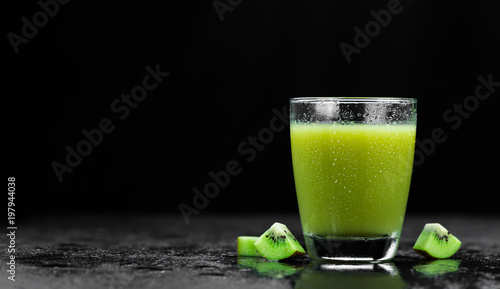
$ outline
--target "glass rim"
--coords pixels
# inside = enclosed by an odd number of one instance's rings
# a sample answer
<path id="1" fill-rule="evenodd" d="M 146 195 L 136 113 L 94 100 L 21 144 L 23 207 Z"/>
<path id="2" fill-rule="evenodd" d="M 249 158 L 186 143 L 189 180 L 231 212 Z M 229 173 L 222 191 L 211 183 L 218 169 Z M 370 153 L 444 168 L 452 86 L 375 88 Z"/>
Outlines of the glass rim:
<path id="1" fill-rule="evenodd" d="M 328 102 L 351 103 L 401 103 L 412 104 L 417 103 L 417 98 L 401 97 L 295 97 L 290 99 L 290 103 L 305 103 Z"/>

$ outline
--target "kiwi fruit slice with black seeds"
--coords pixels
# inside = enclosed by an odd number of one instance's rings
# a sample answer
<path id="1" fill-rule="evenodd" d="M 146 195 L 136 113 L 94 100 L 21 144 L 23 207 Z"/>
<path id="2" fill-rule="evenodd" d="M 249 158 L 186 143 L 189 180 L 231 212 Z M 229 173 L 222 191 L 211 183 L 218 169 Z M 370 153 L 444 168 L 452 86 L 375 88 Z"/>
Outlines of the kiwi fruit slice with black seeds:
<path id="1" fill-rule="evenodd" d="M 445 259 L 450 257 L 457 252 L 461 245 L 461 241 L 450 233 L 447 229 L 438 223 L 429 223 L 425 225 L 423 230 L 419 236 L 413 248 L 416 252 L 427 258 L 434 259 Z"/>
<path id="2" fill-rule="evenodd" d="M 259 254 L 269 260 L 280 260 L 298 256 L 305 254 L 305 250 L 303 248 L 287 227 L 283 224 L 276 222 L 264 233 L 259 238 L 254 244 Z"/>

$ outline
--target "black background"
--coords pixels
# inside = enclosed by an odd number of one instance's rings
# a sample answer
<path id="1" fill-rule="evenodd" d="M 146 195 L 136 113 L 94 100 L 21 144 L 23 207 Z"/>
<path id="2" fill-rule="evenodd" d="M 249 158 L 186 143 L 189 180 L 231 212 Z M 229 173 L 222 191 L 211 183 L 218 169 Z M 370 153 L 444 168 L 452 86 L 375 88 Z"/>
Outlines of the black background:
<path id="1" fill-rule="evenodd" d="M 2 11 L 2 123 L 6 176 L 16 176 L 16 206 L 21 215 L 31 218 L 44 213 L 102 212 L 131 213 L 162 212 L 180 215 L 179 203 L 192 206 L 194 188 L 202 189 L 211 179 L 208 172 L 224 171 L 228 162 L 237 161 L 241 169 L 195 219 L 211 213 L 297 211 L 292 171 L 288 128 L 273 134 L 270 142 L 249 161 L 237 148 L 267 127 L 275 115 L 273 109 L 284 111 L 291 96 L 405 96 L 418 98 L 418 140 L 430 139 L 434 129 L 442 128 L 447 136 L 414 170 L 408 208 L 410 213 L 430 212 L 498 213 L 497 186 L 499 151 L 497 146 L 499 90 L 483 101 L 455 128 L 442 115 L 474 93 L 480 75 L 500 82 L 498 31 L 500 27 L 499 6 L 495 1 L 456 2 L 400 1 L 401 13 L 391 16 L 391 20 L 348 64 L 339 47 L 341 41 L 353 45 L 354 27 L 364 28 L 373 18 L 369 11 L 387 9 L 388 1 L 286 1 L 242 0 L 232 2 L 234 10 L 224 12 L 222 22 L 212 1 L 123 1 L 115 3 L 92 3 L 73 1 L 59 6 L 59 11 L 26 43 L 20 44 L 16 55 L 7 35 L 12 32 L 22 36 L 22 16 L 31 20 L 40 7 L 36 1 L 17 1 Z M 103 118 L 111 119 L 115 127 L 72 172 L 64 174 L 60 183 L 51 165 L 55 161 L 64 164 L 68 145 L 73 148 L 85 138 L 81 131 L 95 129 Z M 111 103 L 141 83 L 147 66 L 154 67 L 171 74 L 121 121 L 110 108 Z"/>

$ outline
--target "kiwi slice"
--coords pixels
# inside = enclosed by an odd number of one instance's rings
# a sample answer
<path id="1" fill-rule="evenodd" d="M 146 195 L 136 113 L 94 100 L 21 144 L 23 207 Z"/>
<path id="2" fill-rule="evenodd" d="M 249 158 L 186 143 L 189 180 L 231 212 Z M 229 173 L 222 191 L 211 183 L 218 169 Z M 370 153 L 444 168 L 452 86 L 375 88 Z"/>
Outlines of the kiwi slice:
<path id="1" fill-rule="evenodd" d="M 461 245 L 461 241 L 450 233 L 448 230 L 438 223 L 429 223 L 425 225 L 423 230 L 419 236 L 413 248 L 416 252 L 427 258 L 438 259 L 443 259 L 448 258 L 457 252 Z"/>
<path id="2" fill-rule="evenodd" d="M 261 256 L 257 251 L 254 245 L 254 244 L 259 238 L 260 237 L 252 236 L 239 236 L 237 242 L 237 247 L 238 255 L 241 256 Z"/>
<path id="3" fill-rule="evenodd" d="M 276 222 L 264 233 L 260 237 L 254 244 L 259 254 L 269 260 L 280 260 L 305 254 L 305 250 L 303 248 L 287 227 L 283 224 Z"/>

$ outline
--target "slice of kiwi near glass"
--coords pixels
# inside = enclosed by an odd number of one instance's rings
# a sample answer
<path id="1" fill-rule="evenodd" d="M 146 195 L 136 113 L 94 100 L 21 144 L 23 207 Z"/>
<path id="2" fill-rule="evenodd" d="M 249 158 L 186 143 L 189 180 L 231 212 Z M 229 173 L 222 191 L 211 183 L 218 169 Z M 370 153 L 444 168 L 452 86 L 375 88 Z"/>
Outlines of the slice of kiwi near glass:
<path id="1" fill-rule="evenodd" d="M 287 227 L 283 224 L 275 222 L 270 228 L 259 237 L 249 236 L 242 236 L 238 237 L 238 256 L 261 256 L 269 260 L 280 260 L 303 255 L 306 252 L 297 240 Z"/>
<path id="2" fill-rule="evenodd" d="M 256 236 L 239 236 L 237 240 L 237 247 L 238 255 L 241 256 L 252 256 L 256 257 L 261 256 L 257 251 L 254 245 L 254 243 L 260 238 Z"/>
<path id="3" fill-rule="evenodd" d="M 305 251 L 297 240 L 287 227 L 283 224 L 275 222 L 266 232 L 262 234 L 254 244 L 259 254 L 269 260 L 280 260 L 298 256 L 305 254 Z"/>
<path id="4" fill-rule="evenodd" d="M 429 223 L 425 225 L 423 230 L 419 236 L 413 248 L 416 252 L 427 258 L 434 259 L 445 259 L 450 257 L 457 252 L 461 245 L 461 241 L 450 233 L 447 229 L 438 223 Z"/>

